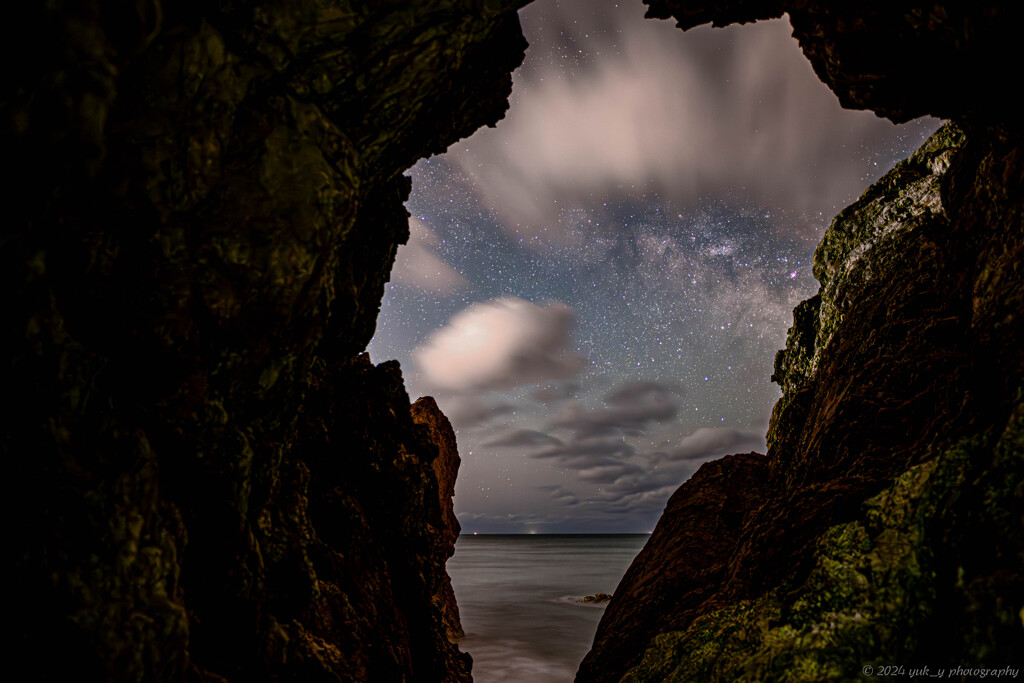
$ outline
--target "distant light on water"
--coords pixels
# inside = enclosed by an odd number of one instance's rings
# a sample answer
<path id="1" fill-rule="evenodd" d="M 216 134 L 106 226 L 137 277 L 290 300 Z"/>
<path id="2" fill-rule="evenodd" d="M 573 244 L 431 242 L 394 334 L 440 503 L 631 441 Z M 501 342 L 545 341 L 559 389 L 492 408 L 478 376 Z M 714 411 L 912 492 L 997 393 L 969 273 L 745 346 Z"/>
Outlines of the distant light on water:
<path id="1" fill-rule="evenodd" d="M 566 683 L 572 680 L 580 662 L 589 650 L 606 604 L 583 603 L 583 597 L 601 592 L 612 594 L 627 568 L 648 539 L 646 535 L 547 535 L 534 529 L 525 534 L 461 536 L 447 565 L 459 607 L 465 635 L 459 648 L 473 656 L 473 679 L 478 683 Z"/>

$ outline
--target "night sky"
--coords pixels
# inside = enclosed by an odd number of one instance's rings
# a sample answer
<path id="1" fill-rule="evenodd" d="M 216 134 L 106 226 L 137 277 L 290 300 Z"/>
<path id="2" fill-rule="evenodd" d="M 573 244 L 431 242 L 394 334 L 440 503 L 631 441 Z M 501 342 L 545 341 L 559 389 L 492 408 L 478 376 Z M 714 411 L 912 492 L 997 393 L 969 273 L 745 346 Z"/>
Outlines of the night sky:
<path id="1" fill-rule="evenodd" d="M 519 13 L 530 48 L 515 78 L 507 118 L 412 168 L 411 239 L 398 255 L 369 352 L 374 362 L 399 358 L 411 398 L 433 394 L 457 431 L 461 462 L 454 506 L 465 533 L 649 532 L 672 492 L 706 460 L 733 452 L 764 451 L 769 415 L 781 392 L 769 380 L 776 350 L 783 347 L 795 304 L 817 291 L 810 256 L 831 218 L 939 125 L 928 118 L 898 127 L 869 113 L 843 110 L 803 57 L 785 20 L 681 33 L 672 22 L 645 20 L 642 2 L 536 0 Z"/>

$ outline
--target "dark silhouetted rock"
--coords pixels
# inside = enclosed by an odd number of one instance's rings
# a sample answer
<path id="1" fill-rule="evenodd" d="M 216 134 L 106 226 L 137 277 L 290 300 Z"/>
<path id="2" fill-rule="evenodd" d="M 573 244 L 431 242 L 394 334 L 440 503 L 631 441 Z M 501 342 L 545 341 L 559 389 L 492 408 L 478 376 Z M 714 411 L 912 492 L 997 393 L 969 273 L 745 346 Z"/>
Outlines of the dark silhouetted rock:
<path id="1" fill-rule="evenodd" d="M 760 506 L 749 512 L 733 545 L 718 540 L 685 543 L 713 520 L 692 521 L 672 498 L 658 527 L 676 526 L 671 541 L 653 536 L 619 585 L 577 678 L 581 681 L 854 680 L 865 662 L 896 661 L 992 667 L 1011 660 L 1024 638 L 1024 584 L 1019 567 L 1023 566 L 1024 460 L 1024 339 L 1020 319 L 1024 275 L 1014 263 L 1024 248 L 1021 205 L 1024 167 L 1016 138 L 960 130 L 950 123 L 834 220 L 815 255 L 815 272 L 822 285 L 820 294 L 798 307 L 786 349 L 777 356 L 775 374 L 785 393 L 773 412 Z M 670 604 L 633 617 L 620 614 L 667 594 L 676 595 Z M 686 564 L 701 555 L 719 559 L 717 575 Z M 696 495 L 697 475 L 675 494 Z M 646 585 L 637 579 L 642 567 L 656 567 Z"/>
<path id="2" fill-rule="evenodd" d="M 432 466 L 437 485 L 442 521 L 442 527 L 437 529 L 434 537 L 437 548 L 438 560 L 442 565 L 454 554 L 455 546 L 461 527 L 455 515 L 453 501 L 456 479 L 461 460 L 457 450 L 455 433 L 448 419 L 440 410 L 432 397 L 421 397 L 412 406 L 412 417 L 416 425 L 423 428 L 429 441 L 437 447 L 438 455 L 433 461 Z M 442 613 L 447 637 L 452 642 L 456 642 L 465 635 L 461 623 L 457 604 L 449 575 L 444 574 L 440 590 L 434 595 L 434 602 Z"/>
<path id="3" fill-rule="evenodd" d="M 862 680 L 863 665 L 1004 667 L 1024 643 L 1024 307 L 1024 151 L 1020 117 L 1008 114 L 1006 86 L 981 93 L 1002 70 L 1018 6 L 930 2 L 923 11 L 908 3 L 837 4 L 761 2 L 677 3 L 651 1 L 653 15 L 675 12 L 682 25 L 744 21 L 790 12 L 796 35 L 821 76 L 847 106 L 868 107 L 898 121 L 923 113 L 956 117 L 834 219 L 814 255 L 814 270 L 821 291 L 797 307 L 785 349 L 776 356 L 774 379 L 784 391 L 773 412 L 756 506 L 719 522 L 732 532 L 714 537 L 715 513 L 699 519 L 683 505 L 707 486 L 714 495 L 741 499 L 740 489 L 722 493 L 698 473 L 673 496 L 656 531 L 615 592 L 576 681 L 805 681 Z M 732 468 L 728 457 L 716 465 L 718 472 Z"/>
<path id="4" fill-rule="evenodd" d="M 0 260 L 4 281 L 4 458 L 16 517 L 11 544 L 20 607 L 7 614 L 16 634 L 10 646 L 29 667 L 25 680 L 196 681 L 468 681 L 469 660 L 448 639 L 451 623 L 435 601 L 447 588 L 443 564 L 451 547 L 450 480 L 433 469 L 447 443 L 414 424 L 397 363 L 374 366 L 361 353 L 369 340 L 397 246 L 408 238 L 406 168 L 502 116 L 524 45 L 513 0 L 136 2 L 59 1 L 14 7 L 0 29 L 4 64 L 0 113 L 5 214 Z"/>
<path id="5" fill-rule="evenodd" d="M 1024 22 L 1024 7 L 1014 2 L 926 2 L 918 0 L 870 0 L 853 3 L 839 3 L 822 0 L 643 0 L 650 7 L 646 16 L 664 19 L 672 17 L 685 29 L 708 23 L 718 26 L 788 16 L 795 36 L 819 78 L 833 90 L 846 108 L 869 109 L 900 123 L 928 113 L 939 117 L 982 116 L 993 122 L 1012 120 L 1017 108 L 1013 88 L 1006 85 L 1006 72 L 1020 61 L 1016 51 L 1018 27 Z"/>
<path id="6" fill-rule="evenodd" d="M 693 476 L 674 493 L 650 538 L 621 581 L 599 625 L 593 648 L 582 664 L 577 678 L 588 680 L 617 680 L 632 665 L 655 634 L 686 623 L 687 616 L 705 600 L 727 573 L 727 565 L 747 517 L 763 503 L 762 490 L 767 468 L 763 454 L 752 453 L 732 456 L 703 464 Z"/>

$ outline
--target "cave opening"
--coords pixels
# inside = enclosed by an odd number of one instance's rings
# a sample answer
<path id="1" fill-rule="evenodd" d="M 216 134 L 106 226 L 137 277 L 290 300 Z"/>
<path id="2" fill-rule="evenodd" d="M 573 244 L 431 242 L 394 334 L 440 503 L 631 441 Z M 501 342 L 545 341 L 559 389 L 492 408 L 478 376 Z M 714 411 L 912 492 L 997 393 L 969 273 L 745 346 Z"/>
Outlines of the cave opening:
<path id="1" fill-rule="evenodd" d="M 410 167 L 501 116 L 524 45 L 515 0 L 122 3 L 59 1 L 21 5 L 7 28 L 3 139 L 8 214 L 0 250 L 7 284 L 5 453 L 17 584 L 13 646 L 34 680 L 343 681 L 470 681 L 446 559 L 460 597 L 476 679 L 551 680 L 613 681 L 632 670 L 646 680 L 853 679 L 897 660 L 1016 676 L 1024 600 L 1022 561 L 1022 161 L 1014 89 L 1005 85 L 1023 9 L 1010 3 L 648 3 L 688 24 L 751 21 L 789 8 L 806 57 L 842 102 L 900 121 L 927 113 L 952 119 L 849 206 L 848 202 L 937 125 L 927 118 L 897 129 L 867 113 L 844 112 L 812 74 L 782 22 L 683 33 L 642 17 L 642 4 L 539 0 L 521 12 L 532 46 L 504 122 Z M 735 450 L 760 449 L 776 389 L 768 380 L 795 301 L 812 293 L 819 277 L 821 292 L 801 303 L 775 369 L 784 393 L 772 413 L 770 457 Z M 457 427 L 463 465 L 454 505 L 455 434 L 431 398 L 409 405 L 409 395 L 434 394 Z M 467 540 L 488 553 L 451 553 Z M 383 291 L 384 309 L 366 357 Z"/>
<path id="2" fill-rule="evenodd" d="M 565 609 L 615 589 L 675 490 L 703 463 L 734 453 L 765 452 L 769 417 L 781 391 L 770 380 L 776 350 L 783 347 L 795 306 L 818 290 L 810 262 L 829 219 L 936 130 L 934 118 L 896 126 L 869 113 L 844 110 L 813 73 L 784 18 L 747 26 L 681 32 L 669 23 L 644 18 L 641 2 L 536 1 L 519 11 L 528 46 L 523 64 L 514 74 L 509 112 L 495 128 L 482 129 L 413 167 L 409 243 L 399 248 L 369 351 L 374 361 L 398 357 L 411 396 L 432 394 L 456 430 L 462 460 L 455 490 L 455 508 L 463 535 L 448 565 L 467 636 L 459 646 L 473 656 L 476 680 L 570 681 L 592 643 L 602 605 Z"/>
<path id="3" fill-rule="evenodd" d="M 783 347 L 795 304 L 817 291 L 810 259 L 830 218 L 935 130 L 939 121 L 927 117 L 898 127 L 868 112 L 844 109 L 818 79 L 794 40 L 787 18 L 724 28 L 699 27 L 682 33 L 669 22 L 645 19 L 641 2 L 536 1 L 519 11 L 529 49 L 517 72 L 506 118 L 413 167 L 409 243 L 400 247 L 369 352 L 374 361 L 399 358 L 411 397 L 433 395 L 456 429 L 462 461 L 454 502 L 464 533 L 646 533 L 652 529 L 670 493 L 704 461 L 732 452 L 764 451 L 768 417 L 780 391 L 770 380 L 774 353 Z"/>
<path id="4" fill-rule="evenodd" d="M 463 534 L 448 565 L 467 636 L 459 646 L 473 656 L 476 680 L 570 681 L 591 643 L 603 605 L 565 609 L 613 589 L 654 527 L 669 497 L 702 463 L 732 453 L 765 452 L 769 415 L 781 392 L 770 380 L 775 352 L 784 346 L 794 306 L 817 291 L 810 260 L 829 219 L 938 127 L 932 118 L 897 127 L 869 112 L 844 110 L 814 74 L 783 19 L 749 25 L 679 31 L 670 23 L 644 19 L 641 3 L 536 0 L 519 12 L 528 47 L 503 120 L 413 167 L 409 242 L 399 249 L 369 352 L 374 361 L 399 358 L 410 395 L 432 394 L 455 428 L 462 460 L 453 501 Z M 567 540 L 557 534 L 589 534 Z"/>

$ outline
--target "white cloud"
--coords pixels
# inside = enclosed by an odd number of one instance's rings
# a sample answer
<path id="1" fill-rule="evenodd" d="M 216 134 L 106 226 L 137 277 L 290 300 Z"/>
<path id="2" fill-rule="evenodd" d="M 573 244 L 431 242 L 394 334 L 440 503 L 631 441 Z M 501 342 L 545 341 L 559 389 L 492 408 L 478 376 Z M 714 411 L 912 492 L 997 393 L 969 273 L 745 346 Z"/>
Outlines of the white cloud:
<path id="1" fill-rule="evenodd" d="M 568 237 L 558 222 L 568 220 L 566 210 L 586 206 L 593 195 L 615 198 L 653 191 L 682 205 L 706 197 L 736 197 L 807 217 L 828 214 L 852 200 L 863 189 L 870 164 L 864 149 L 877 148 L 880 141 L 899 139 L 897 128 L 867 112 L 843 112 L 833 94 L 819 82 L 783 20 L 717 29 L 702 27 L 683 33 L 666 22 L 645 20 L 635 6 L 609 12 L 610 27 L 589 26 L 575 19 L 592 14 L 589 0 L 575 0 L 546 10 L 547 16 L 533 20 L 527 11 L 523 24 L 532 43 L 525 67 L 515 75 L 514 101 L 507 116 L 496 129 L 483 129 L 449 155 L 511 231 L 559 243 Z M 561 63 L 566 45 L 580 46 L 584 63 L 566 78 Z"/>
<path id="2" fill-rule="evenodd" d="M 569 346 L 569 331 L 575 318 L 572 309 L 563 303 L 555 302 L 542 306 L 517 298 L 503 298 L 473 305 L 452 317 L 449 324 L 433 333 L 424 345 L 416 349 L 412 355 L 426 382 L 437 389 L 458 392 L 470 392 L 491 389 L 508 389 L 523 385 L 570 378 L 576 375 L 583 365 L 583 359 L 571 353 Z"/>
<path id="3" fill-rule="evenodd" d="M 408 243 L 399 247 L 391 276 L 394 283 L 413 287 L 444 296 L 450 295 L 469 284 L 461 274 L 442 260 L 434 251 L 440 242 L 434 233 L 421 221 L 415 218 L 410 218 L 410 238 Z"/>
<path id="4" fill-rule="evenodd" d="M 678 445 L 666 455 L 670 460 L 705 460 L 736 452 L 763 451 L 765 447 L 765 440 L 763 436 L 725 428 L 699 428 L 691 434 L 683 438 Z"/>
<path id="5" fill-rule="evenodd" d="M 517 407 L 509 402 L 490 403 L 482 400 L 477 396 L 462 397 L 444 399 L 443 410 L 456 429 L 480 426 L 489 423 L 498 418 L 514 413 Z"/>

